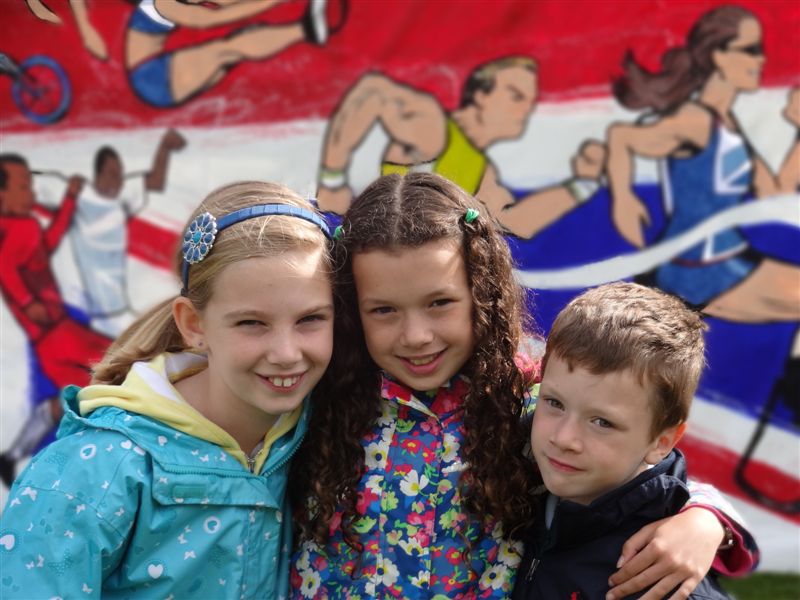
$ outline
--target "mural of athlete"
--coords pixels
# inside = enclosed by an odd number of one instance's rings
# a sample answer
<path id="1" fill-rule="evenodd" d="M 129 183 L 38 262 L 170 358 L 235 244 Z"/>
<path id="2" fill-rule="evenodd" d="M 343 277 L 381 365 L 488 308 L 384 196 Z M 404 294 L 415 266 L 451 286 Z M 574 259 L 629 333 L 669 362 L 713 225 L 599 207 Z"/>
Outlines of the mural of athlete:
<path id="1" fill-rule="evenodd" d="M 6 305 L 30 342 L 34 354 L 44 375 L 60 388 L 69 384 L 86 385 L 89 381 L 89 366 L 100 359 L 111 340 L 74 320 L 67 313 L 50 265 L 50 258 L 69 227 L 83 182 L 79 177 L 71 178 L 60 207 L 52 214 L 50 224 L 44 229 L 33 212 L 46 210 L 36 204 L 31 182 L 32 178 L 26 159 L 16 154 L 0 154 L 0 291 Z M 0 456 L 0 477 L 7 485 L 13 480 L 15 463 L 32 452 L 62 415 L 56 398 L 37 406 L 9 450 Z"/>
<path id="2" fill-rule="evenodd" d="M 510 191 L 499 182 L 497 170 L 486 155 L 486 150 L 494 143 L 519 137 L 523 133 L 538 98 L 537 65 L 531 57 L 511 56 L 488 62 L 475 68 L 464 84 L 459 108 L 448 114 L 436 97 L 377 73 L 367 73 L 349 90 L 330 119 L 323 147 L 318 199 L 320 209 L 344 215 L 354 195 L 347 178 L 347 170 L 353 153 L 373 126 L 379 123 L 391 138 L 383 156 L 382 174 L 412 170 L 427 170 L 443 175 L 478 197 L 510 232 L 522 237 L 529 237 L 571 210 L 590 195 L 602 170 L 604 155 L 602 145 L 590 142 L 583 146 L 573 161 L 573 171 L 578 179 L 537 192 L 516 203 Z"/>
<path id="3" fill-rule="evenodd" d="M 662 239 L 674 238 L 721 211 L 745 201 L 752 192 L 765 203 L 770 196 L 797 191 L 800 180 L 800 137 L 796 138 L 776 176 L 748 142 L 731 109 L 738 94 L 757 90 L 765 61 L 761 26 L 756 16 L 742 7 L 726 5 L 707 12 L 693 25 L 684 47 L 668 51 L 662 58 L 663 71 L 651 74 L 638 65 L 630 54 L 625 60 L 623 77 L 615 82 L 614 92 L 618 100 L 629 109 L 648 109 L 661 117 L 653 123 L 639 124 L 616 123 L 609 128 L 607 173 L 613 198 L 612 219 L 621 235 L 636 247 L 644 246 L 643 227 L 651 222 L 648 210 L 632 188 L 632 163 L 635 155 L 664 160 L 662 185 L 668 216 Z M 708 315 L 731 321 L 745 323 L 800 322 L 800 266 L 761 255 L 752 249 L 741 232 L 734 228 L 717 233 L 655 269 L 655 284 L 699 307 Z M 796 412 L 800 407 L 800 338 L 797 334 L 782 379 L 777 382 L 771 398 L 783 397 Z M 794 127 L 800 128 L 800 90 L 793 90 L 783 115 Z"/>
<path id="4" fill-rule="evenodd" d="M 242 61 L 264 60 L 303 40 L 318 45 L 326 43 L 329 33 L 326 14 L 327 0 L 310 0 L 305 14 L 300 21 L 282 25 L 249 24 L 221 38 L 194 45 L 166 51 L 165 47 L 171 32 L 178 26 L 201 29 L 229 24 L 247 19 L 280 4 L 282 0 L 140 0 L 130 17 L 126 33 L 124 61 L 130 85 L 140 99 L 156 107 L 167 108 L 183 104 L 221 81 L 230 69 Z"/>
<path id="5" fill-rule="evenodd" d="M 163 191 L 166 183 L 170 155 L 174 151 L 182 149 L 187 142 L 176 130 L 168 130 L 161 139 L 148 172 L 126 176 L 120 154 L 113 148 L 104 145 L 95 155 L 93 180 L 79 195 L 70 238 L 83 283 L 92 328 L 114 338 L 131 323 L 135 315 L 131 312 L 127 290 L 126 274 L 128 235 L 127 226 L 129 219 L 146 207 L 148 191 Z"/>

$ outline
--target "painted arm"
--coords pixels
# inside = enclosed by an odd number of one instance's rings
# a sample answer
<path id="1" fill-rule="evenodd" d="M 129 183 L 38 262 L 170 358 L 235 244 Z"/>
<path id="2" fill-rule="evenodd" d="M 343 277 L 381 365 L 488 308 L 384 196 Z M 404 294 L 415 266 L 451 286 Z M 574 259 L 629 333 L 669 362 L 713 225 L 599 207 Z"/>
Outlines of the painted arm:
<path id="1" fill-rule="evenodd" d="M 497 181 L 497 175 L 493 166 L 489 165 L 486 170 L 479 189 L 476 195 L 487 207 L 489 211 L 501 224 L 509 232 L 521 238 L 531 238 L 589 198 L 576 196 L 576 192 L 570 189 L 570 185 L 577 180 L 589 181 L 598 179 L 602 173 L 605 160 L 605 146 L 595 141 L 586 141 L 572 160 L 574 179 L 532 193 L 515 202 L 510 192 Z"/>
<path id="2" fill-rule="evenodd" d="M 163 136 L 155 153 L 150 171 L 145 176 L 145 188 L 149 191 L 163 191 L 165 187 L 170 155 L 174 151 L 182 149 L 186 144 L 186 140 L 180 133 L 173 129 L 169 129 Z"/>
<path id="3" fill-rule="evenodd" d="M 7 297 L 6 302 L 21 307 L 26 307 L 35 300 L 34 292 L 30 288 L 21 273 L 33 253 L 31 240 L 35 239 L 35 232 L 33 228 L 39 228 L 38 222 L 31 218 L 23 224 L 17 224 L 5 230 L 0 238 L 0 288 Z"/>
<path id="4" fill-rule="evenodd" d="M 795 87 L 789 94 L 787 105 L 783 113 L 784 118 L 793 126 L 797 129 L 797 134 L 794 142 L 787 153 L 778 175 L 778 183 L 780 191 L 784 193 L 792 193 L 797 192 L 800 187 L 800 87 Z"/>
<path id="5" fill-rule="evenodd" d="M 711 116 L 701 108 L 689 104 L 672 116 L 664 118 L 652 124 L 641 125 L 620 123 L 612 124 L 607 132 L 607 174 L 612 197 L 612 219 L 620 234 L 634 246 L 643 247 L 645 242 L 642 226 L 650 223 L 650 216 L 642 200 L 632 192 L 634 155 L 650 158 L 665 158 L 674 152 L 684 143 L 688 142 L 703 148 L 707 144 L 710 133 Z"/>
<path id="6" fill-rule="evenodd" d="M 446 116 L 442 107 L 433 96 L 396 82 L 381 73 L 370 73 L 361 78 L 345 96 L 330 121 L 323 146 L 320 183 L 319 208 L 343 214 L 352 202 L 352 191 L 347 183 L 346 170 L 354 152 L 366 135 L 376 123 L 380 123 L 391 139 L 391 144 L 407 148 L 420 161 L 431 160 L 440 154 L 446 142 Z"/>
<path id="7" fill-rule="evenodd" d="M 228 4 L 218 5 L 218 8 L 212 9 L 202 5 L 186 4 L 173 0 L 155 0 L 155 8 L 163 17 L 179 25 L 198 29 L 209 28 L 227 24 L 246 19 L 266 10 L 280 3 L 282 0 L 245 0 Z"/>
<path id="8" fill-rule="evenodd" d="M 44 241 L 48 253 L 52 253 L 60 243 L 64 236 L 67 232 L 76 208 L 76 200 L 82 189 L 84 182 L 82 177 L 74 175 L 69 180 L 67 189 L 61 205 L 58 209 L 44 234 Z"/>

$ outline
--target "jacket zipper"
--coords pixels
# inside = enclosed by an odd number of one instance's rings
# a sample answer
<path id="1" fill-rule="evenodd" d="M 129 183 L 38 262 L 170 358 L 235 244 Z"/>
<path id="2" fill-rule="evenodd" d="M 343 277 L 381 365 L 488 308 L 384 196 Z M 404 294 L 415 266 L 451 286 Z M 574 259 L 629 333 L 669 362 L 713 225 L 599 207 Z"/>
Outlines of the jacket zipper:
<path id="1" fill-rule="evenodd" d="M 532 578 L 536 569 L 540 563 L 540 559 L 536 558 L 533 558 L 530 566 L 527 572 L 526 581 L 530 581 Z"/>
<path id="2" fill-rule="evenodd" d="M 275 465 L 267 472 L 262 475 L 267 477 L 289 461 L 298 450 L 305 436 L 304 432 L 297 444 L 288 455 L 283 458 L 280 462 Z M 209 470 L 188 467 L 172 466 L 170 469 L 171 472 L 185 474 L 200 474 L 205 475 L 209 473 Z M 259 476 L 255 474 L 253 470 L 254 469 L 255 459 L 247 458 L 248 467 L 247 474 Z"/>
<path id="3" fill-rule="evenodd" d="M 299 449 L 304 439 L 306 432 L 303 432 L 300 438 L 293 448 L 282 460 L 272 467 L 266 472 L 262 475 L 265 477 L 269 476 L 288 462 L 290 461 Z"/>

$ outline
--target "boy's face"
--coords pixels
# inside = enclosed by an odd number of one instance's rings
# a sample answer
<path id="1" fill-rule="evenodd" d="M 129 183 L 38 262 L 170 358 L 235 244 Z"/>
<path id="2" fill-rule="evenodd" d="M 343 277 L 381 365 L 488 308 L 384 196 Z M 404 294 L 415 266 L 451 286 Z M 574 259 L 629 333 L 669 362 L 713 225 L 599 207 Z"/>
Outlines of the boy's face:
<path id="1" fill-rule="evenodd" d="M 652 440 L 650 431 L 653 414 L 648 389 L 640 384 L 632 372 L 628 370 L 601 375 L 595 375 L 580 367 L 570 371 L 566 361 L 551 354 L 547 363 L 534 416 L 531 438 L 533 452 L 548 491 L 561 498 L 585 505 L 634 478 L 651 464 L 656 464 L 667 455 L 677 440 L 677 427 L 667 429 Z"/>
<path id="2" fill-rule="evenodd" d="M 35 200 L 32 184 L 32 178 L 30 170 L 26 165 L 17 163 L 6 163 L 2 166 L 7 176 L 5 189 L 0 189 L 0 213 L 18 216 L 28 215 L 33 207 Z"/>

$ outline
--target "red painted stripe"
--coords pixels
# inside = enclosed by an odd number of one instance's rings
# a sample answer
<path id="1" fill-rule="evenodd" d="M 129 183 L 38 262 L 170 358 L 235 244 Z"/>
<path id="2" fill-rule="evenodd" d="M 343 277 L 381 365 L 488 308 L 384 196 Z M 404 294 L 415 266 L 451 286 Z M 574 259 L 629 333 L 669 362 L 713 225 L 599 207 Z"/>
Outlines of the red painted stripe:
<path id="1" fill-rule="evenodd" d="M 104 63 L 91 58 L 82 46 L 66 3 L 49 3 L 65 23 L 60 27 L 37 20 L 21 1 L 3 3 L 3 51 L 20 60 L 34 53 L 54 57 L 66 68 L 73 83 L 74 97 L 67 117 L 47 130 L 81 127 L 210 126 L 283 121 L 329 115 L 341 97 L 359 76 L 370 70 L 378 70 L 436 95 L 448 109 L 455 107 L 464 78 L 477 64 L 507 54 L 528 54 L 539 60 L 541 97 L 545 100 L 605 95 L 626 50 L 631 49 L 648 68 L 656 68 L 664 49 L 682 44 L 692 24 L 704 12 L 725 0 L 653 2 L 562 0 L 531 2 L 524 0 L 440 0 L 432 3 L 415 0 L 350 0 L 350 15 L 345 25 L 322 49 L 302 42 L 267 60 L 236 66 L 221 83 L 183 107 L 167 110 L 152 108 L 136 98 L 128 86 L 123 60 L 127 19 L 133 8 L 128 2 L 89 2 L 91 19 L 106 41 L 111 57 Z M 794 0 L 737 1 L 754 12 L 762 22 L 768 59 L 763 84 L 767 87 L 800 83 L 800 58 L 795 41 L 800 30 L 800 4 Z M 165 48 L 170 50 L 221 38 L 244 24 L 238 23 L 203 31 L 180 28 L 171 33 Z M 40 130 L 22 117 L 10 100 L 10 79 L 0 76 L 0 108 L 6 132 Z M 274 24 L 295 22 L 307 6 L 305 1 L 282 4 L 251 20 Z"/>
<path id="2" fill-rule="evenodd" d="M 133 218 L 129 223 L 129 255 L 134 257 L 154 267 L 174 271 L 177 248 L 179 237 L 177 232 L 163 228 L 143 219 Z"/>
<path id="3" fill-rule="evenodd" d="M 800 515 L 789 515 L 772 510 L 758 503 L 745 493 L 734 479 L 734 472 L 740 457 L 735 452 L 688 435 L 681 440 L 679 446 L 686 456 L 689 474 L 694 479 L 713 484 L 722 492 L 748 502 L 759 508 L 770 512 L 781 518 L 800 525 Z M 793 477 L 763 462 L 752 460 L 747 467 L 746 472 L 747 479 L 752 482 L 767 495 L 777 500 L 788 501 L 797 499 L 800 495 L 800 480 Z M 755 429 L 755 420 L 752 425 Z"/>

